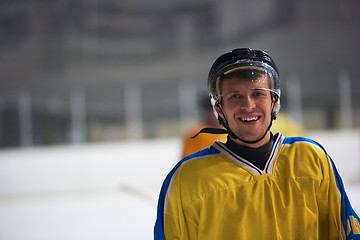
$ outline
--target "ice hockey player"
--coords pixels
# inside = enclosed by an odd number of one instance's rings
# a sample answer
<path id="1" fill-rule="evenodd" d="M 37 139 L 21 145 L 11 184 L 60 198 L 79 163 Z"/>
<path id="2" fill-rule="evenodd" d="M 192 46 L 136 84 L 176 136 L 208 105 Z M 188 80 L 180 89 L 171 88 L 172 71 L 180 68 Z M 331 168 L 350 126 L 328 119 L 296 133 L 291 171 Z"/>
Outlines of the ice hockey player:
<path id="1" fill-rule="evenodd" d="M 272 58 L 264 51 L 241 48 L 223 54 L 213 63 L 208 76 L 208 89 L 216 116 L 225 129 L 203 129 L 204 133 L 228 133 L 227 143 L 216 142 L 210 147 L 184 158 L 173 168 L 164 181 L 159 198 L 154 234 L 155 240 L 172 239 L 224 240 L 231 239 L 320 239 L 360 239 L 360 219 L 351 206 L 342 181 L 331 158 L 320 144 L 310 139 L 299 137 L 285 137 L 281 133 L 271 134 L 270 127 L 280 108 L 280 83 L 278 70 Z"/>

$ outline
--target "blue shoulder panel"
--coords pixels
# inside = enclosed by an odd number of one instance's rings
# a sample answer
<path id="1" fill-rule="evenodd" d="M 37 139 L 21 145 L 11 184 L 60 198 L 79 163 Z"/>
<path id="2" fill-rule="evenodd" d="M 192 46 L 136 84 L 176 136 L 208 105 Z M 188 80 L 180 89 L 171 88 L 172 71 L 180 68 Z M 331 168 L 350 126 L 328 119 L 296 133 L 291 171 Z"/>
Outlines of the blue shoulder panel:
<path id="1" fill-rule="evenodd" d="M 175 165 L 175 166 L 170 172 L 165 179 L 162 186 L 159 197 L 158 201 L 157 212 L 157 217 L 154 228 L 154 239 L 157 240 L 165 240 L 164 231 L 164 208 L 166 195 L 172 179 L 174 175 L 181 165 L 190 160 L 196 158 L 204 157 L 209 155 L 218 154 L 219 152 L 218 150 L 213 147 L 210 147 L 190 155 L 184 158 Z"/>

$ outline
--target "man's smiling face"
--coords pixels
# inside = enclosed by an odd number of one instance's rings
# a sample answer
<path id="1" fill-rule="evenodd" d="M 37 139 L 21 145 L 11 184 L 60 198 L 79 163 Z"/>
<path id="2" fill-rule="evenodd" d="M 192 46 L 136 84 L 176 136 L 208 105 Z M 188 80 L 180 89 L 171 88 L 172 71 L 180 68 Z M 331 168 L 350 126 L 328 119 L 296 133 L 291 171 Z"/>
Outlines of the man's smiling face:
<path id="1" fill-rule="evenodd" d="M 262 137 L 267 130 L 271 121 L 271 115 L 273 98 L 269 90 L 269 83 L 267 78 L 263 74 L 254 79 L 249 79 L 234 75 L 233 76 L 223 79 L 222 83 L 221 92 L 222 98 L 221 96 L 222 109 L 228 122 L 230 128 L 238 137 L 247 141 L 253 141 Z M 270 131 L 266 137 L 256 144 L 246 144 L 240 141 L 239 144 L 246 145 L 253 147 L 257 147 L 266 143 L 270 138 Z M 218 111 L 219 115 L 222 116 L 222 112 Z"/>

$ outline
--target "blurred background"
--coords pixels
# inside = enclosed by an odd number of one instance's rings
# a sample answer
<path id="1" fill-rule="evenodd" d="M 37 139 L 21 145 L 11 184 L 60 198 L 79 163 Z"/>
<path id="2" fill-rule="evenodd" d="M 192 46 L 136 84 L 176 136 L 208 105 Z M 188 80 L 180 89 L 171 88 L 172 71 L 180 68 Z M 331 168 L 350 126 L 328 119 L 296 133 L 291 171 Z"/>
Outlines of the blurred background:
<path id="1" fill-rule="evenodd" d="M 207 73 L 213 61 L 221 54 L 234 48 L 245 47 L 265 50 L 273 57 L 280 71 L 282 94 L 280 111 L 306 130 L 306 135 L 322 143 L 334 159 L 345 182 L 349 184 L 350 199 L 359 211 L 360 135 L 360 82 L 358 78 L 360 49 L 357 45 L 360 41 L 360 2 L 356 0 L 270 0 L 266 1 L 226 0 L 201 0 L 197 1 L 157 0 L 152 1 L 76 0 L 49 1 L 41 0 L 1 0 L 0 6 L 0 239 L 150 239 L 155 213 L 155 204 L 162 180 L 179 158 L 181 150 L 181 138 L 185 131 L 202 121 L 197 103 L 198 95 L 206 90 Z"/>
<path id="2" fill-rule="evenodd" d="M 360 126 L 360 98 L 356 97 L 360 89 L 358 74 L 360 49 L 357 45 L 360 41 L 360 16 L 356 13 L 360 3 L 356 0 L 306 1 L 271 0 L 265 1 L 242 1 L 228 0 L 220 2 L 211 0 L 194 1 L 158 0 L 150 2 L 140 0 L 128 1 L 98 0 L 46 1 L 3 1 L 1 3 L 0 20 L 0 78 L 0 147 L 10 147 L 59 144 L 77 142 L 94 142 L 145 138 L 176 137 L 186 128 L 198 120 L 195 101 L 197 92 L 205 90 L 208 70 L 216 57 L 222 53 L 238 47 L 248 47 L 265 50 L 274 58 L 280 70 L 283 91 L 282 100 L 282 112 L 288 112 L 308 129 L 331 129 Z"/>

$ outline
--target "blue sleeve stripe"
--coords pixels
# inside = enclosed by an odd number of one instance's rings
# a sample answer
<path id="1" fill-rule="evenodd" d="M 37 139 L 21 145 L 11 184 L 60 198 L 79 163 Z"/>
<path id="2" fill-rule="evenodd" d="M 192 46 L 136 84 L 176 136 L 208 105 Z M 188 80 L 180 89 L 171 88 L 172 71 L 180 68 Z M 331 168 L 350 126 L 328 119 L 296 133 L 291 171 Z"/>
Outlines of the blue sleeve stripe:
<path id="1" fill-rule="evenodd" d="M 344 185 L 340 175 L 337 170 L 335 164 L 332 159 L 327 153 L 325 149 L 322 145 L 315 141 L 308 139 L 300 137 L 297 137 L 293 138 L 286 138 L 284 143 L 291 144 L 298 142 L 307 142 L 313 144 L 318 147 L 322 149 L 327 156 L 331 165 L 336 182 L 338 190 L 340 194 L 341 202 L 341 216 L 342 224 L 344 231 L 347 229 L 347 222 L 350 217 L 351 216 L 357 219 L 358 222 L 360 222 L 360 218 L 359 217 L 353 209 L 346 193 Z M 354 232 L 350 231 L 349 235 L 346 236 L 346 239 L 360 240 L 360 234 L 354 234 Z"/>
<path id="2" fill-rule="evenodd" d="M 346 193 L 344 185 L 339 173 L 338 172 L 333 161 L 329 155 L 328 154 L 328 158 L 330 159 L 331 164 L 335 177 L 338 189 L 341 195 L 341 216 L 343 228 L 345 231 L 347 228 L 347 222 L 350 218 L 350 216 L 355 217 L 359 223 L 360 219 L 352 207 L 348 197 Z M 356 239 L 360 239 L 360 234 L 355 234 L 352 230 L 346 237 L 346 239 L 351 239 L 355 240 Z"/>
<path id="3" fill-rule="evenodd" d="M 157 240 L 165 240 L 164 231 L 164 213 L 165 209 L 164 209 L 166 202 L 166 196 L 172 181 L 173 177 L 178 170 L 181 165 L 191 160 L 210 155 L 217 154 L 220 152 L 216 149 L 212 147 L 210 147 L 198 152 L 188 156 L 179 161 L 166 177 L 161 188 L 161 189 L 158 202 L 157 211 L 157 217 L 154 228 L 154 239 Z"/>

